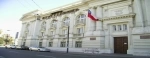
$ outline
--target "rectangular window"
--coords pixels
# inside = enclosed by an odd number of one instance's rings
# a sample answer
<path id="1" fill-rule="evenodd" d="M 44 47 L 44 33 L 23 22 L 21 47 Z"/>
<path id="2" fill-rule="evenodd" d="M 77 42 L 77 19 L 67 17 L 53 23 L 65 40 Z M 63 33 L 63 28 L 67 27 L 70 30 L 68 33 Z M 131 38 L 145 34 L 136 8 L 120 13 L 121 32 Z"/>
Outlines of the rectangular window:
<path id="1" fill-rule="evenodd" d="M 121 25 L 118 25 L 118 30 L 121 31 L 122 29 Z"/>
<path id="2" fill-rule="evenodd" d="M 39 47 L 42 47 L 42 42 L 39 42 Z"/>
<path id="3" fill-rule="evenodd" d="M 64 34 L 67 34 L 67 30 L 64 30 L 63 29 L 62 34 L 66 35 Z"/>
<path id="4" fill-rule="evenodd" d="M 113 25 L 113 30 L 116 31 L 117 31 L 116 25 Z"/>
<path id="5" fill-rule="evenodd" d="M 60 45 L 60 47 L 65 47 L 66 46 L 66 42 L 61 42 Z"/>
<path id="6" fill-rule="evenodd" d="M 44 32 L 41 32 L 41 35 L 44 36 Z"/>
<path id="7" fill-rule="evenodd" d="M 53 42 L 49 42 L 49 47 L 52 47 L 53 46 Z"/>
<path id="8" fill-rule="evenodd" d="M 24 47 L 26 43 L 24 41 L 23 43 Z"/>
<path id="9" fill-rule="evenodd" d="M 53 31 L 51 31 L 51 35 L 53 35 Z"/>
<path id="10" fill-rule="evenodd" d="M 127 24 L 123 24 L 123 30 L 127 30 Z"/>
<path id="11" fill-rule="evenodd" d="M 79 34 L 83 33 L 83 28 L 77 28 L 77 33 Z"/>
<path id="12" fill-rule="evenodd" d="M 75 48 L 81 48 L 82 46 L 82 41 L 76 41 L 75 44 Z"/>

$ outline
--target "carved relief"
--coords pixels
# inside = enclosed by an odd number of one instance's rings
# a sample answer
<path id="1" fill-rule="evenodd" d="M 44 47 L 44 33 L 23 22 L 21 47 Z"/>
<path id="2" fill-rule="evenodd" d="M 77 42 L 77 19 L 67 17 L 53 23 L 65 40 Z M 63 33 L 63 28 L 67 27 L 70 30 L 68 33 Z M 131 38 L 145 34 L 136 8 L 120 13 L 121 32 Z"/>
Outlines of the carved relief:
<path id="1" fill-rule="evenodd" d="M 123 9 L 119 9 L 114 11 L 116 15 L 120 15 L 123 14 Z"/>

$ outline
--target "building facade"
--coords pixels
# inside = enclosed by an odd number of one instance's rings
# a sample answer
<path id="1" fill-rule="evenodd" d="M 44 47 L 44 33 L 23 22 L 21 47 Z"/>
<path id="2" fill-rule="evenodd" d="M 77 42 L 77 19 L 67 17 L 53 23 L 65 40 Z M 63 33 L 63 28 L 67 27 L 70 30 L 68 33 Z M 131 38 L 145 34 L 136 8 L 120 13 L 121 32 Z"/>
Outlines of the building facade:
<path id="1" fill-rule="evenodd" d="M 146 56 L 150 55 L 150 13 L 148 13 L 150 9 L 148 6 L 150 2 L 150 0 L 81 0 L 76 2 L 43 12 L 43 11 L 36 10 L 23 15 L 24 16 L 20 19 L 22 22 L 22 27 L 20 37 L 17 44 L 22 45 L 30 46 L 45 47 L 52 49 L 50 50 L 59 51 L 66 51 L 67 46 L 68 26 L 69 28 L 69 52 L 73 52 L 94 53 L 119 53 L 137 55 L 142 55 Z M 99 20 L 97 21 L 93 21 L 87 16 L 88 12 L 87 9 L 91 10 L 92 14 L 96 16 Z"/>

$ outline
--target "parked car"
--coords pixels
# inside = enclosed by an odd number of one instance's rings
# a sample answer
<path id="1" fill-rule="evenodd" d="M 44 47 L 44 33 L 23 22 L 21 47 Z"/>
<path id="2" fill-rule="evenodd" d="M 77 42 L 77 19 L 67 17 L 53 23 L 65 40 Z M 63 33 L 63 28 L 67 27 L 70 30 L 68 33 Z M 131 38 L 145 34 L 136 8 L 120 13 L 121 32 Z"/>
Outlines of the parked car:
<path id="1" fill-rule="evenodd" d="M 5 47 L 6 49 L 12 47 L 9 45 L 5 45 Z"/>
<path id="2" fill-rule="evenodd" d="M 25 50 L 29 50 L 29 47 L 22 45 L 20 46 L 16 46 L 16 49 Z"/>
<path id="3" fill-rule="evenodd" d="M 16 45 L 10 45 L 10 49 L 15 49 L 16 47 Z"/>
<path id="4" fill-rule="evenodd" d="M 44 52 L 50 52 L 50 49 L 43 47 L 29 47 L 30 52 L 31 51 L 35 51 Z"/>
<path id="5" fill-rule="evenodd" d="M 16 49 L 21 49 L 21 46 L 16 46 Z"/>
<path id="6" fill-rule="evenodd" d="M 5 45 L 5 48 L 15 49 L 17 47 L 14 45 Z"/>
<path id="7" fill-rule="evenodd" d="M 29 50 L 29 47 L 27 46 L 22 45 L 21 48 L 23 50 Z"/>

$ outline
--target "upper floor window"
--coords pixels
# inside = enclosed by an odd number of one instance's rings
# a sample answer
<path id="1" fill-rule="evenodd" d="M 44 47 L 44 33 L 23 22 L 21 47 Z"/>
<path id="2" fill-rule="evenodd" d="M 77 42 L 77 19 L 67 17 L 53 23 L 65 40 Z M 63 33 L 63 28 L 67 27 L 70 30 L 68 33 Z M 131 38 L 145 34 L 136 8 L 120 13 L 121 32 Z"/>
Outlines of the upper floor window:
<path id="1" fill-rule="evenodd" d="M 123 30 L 127 30 L 127 24 L 123 24 Z"/>
<path id="2" fill-rule="evenodd" d="M 52 27 L 56 27 L 57 23 L 56 21 L 52 21 Z"/>
<path id="3" fill-rule="evenodd" d="M 63 29 L 62 34 L 67 34 L 67 30 L 64 30 Z"/>
<path id="4" fill-rule="evenodd" d="M 82 14 L 78 16 L 77 23 L 85 23 L 86 15 Z"/>
<path id="5" fill-rule="evenodd" d="M 83 33 L 83 28 L 77 28 L 77 33 L 79 34 Z"/>
<path id="6" fill-rule="evenodd" d="M 70 18 L 68 17 L 66 17 L 63 22 L 65 24 L 63 25 L 69 26 L 70 22 Z"/>
<path id="7" fill-rule="evenodd" d="M 127 24 L 119 24 L 111 26 L 113 27 L 113 31 L 126 31 L 127 29 Z"/>
<path id="8" fill-rule="evenodd" d="M 52 34 L 50 35 L 54 35 L 54 31 L 49 32 Z"/>

